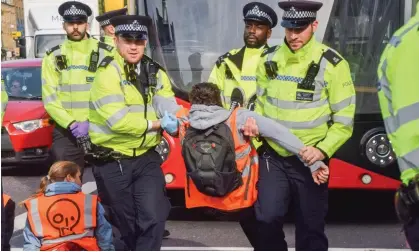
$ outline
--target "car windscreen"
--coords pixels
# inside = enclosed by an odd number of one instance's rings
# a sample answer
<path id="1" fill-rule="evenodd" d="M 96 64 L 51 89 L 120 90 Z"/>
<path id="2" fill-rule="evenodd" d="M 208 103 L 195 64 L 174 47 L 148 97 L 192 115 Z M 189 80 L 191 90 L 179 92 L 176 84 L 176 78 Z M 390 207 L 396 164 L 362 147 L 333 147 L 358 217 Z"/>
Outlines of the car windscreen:
<path id="1" fill-rule="evenodd" d="M 50 34 L 48 35 L 37 35 L 35 41 L 35 56 L 36 58 L 40 58 L 44 56 L 46 52 L 47 51 L 51 48 L 60 44 L 65 40 L 66 36 L 67 35 L 61 34 Z"/>
<path id="2" fill-rule="evenodd" d="M 9 99 L 19 100 L 23 100 L 32 99 L 37 100 L 37 99 L 41 100 L 42 93 L 41 92 L 41 67 L 23 67 L 9 68 L 3 66 L 1 70 L 1 78 L 2 82 L 4 82 L 6 90 L 9 96 Z"/>

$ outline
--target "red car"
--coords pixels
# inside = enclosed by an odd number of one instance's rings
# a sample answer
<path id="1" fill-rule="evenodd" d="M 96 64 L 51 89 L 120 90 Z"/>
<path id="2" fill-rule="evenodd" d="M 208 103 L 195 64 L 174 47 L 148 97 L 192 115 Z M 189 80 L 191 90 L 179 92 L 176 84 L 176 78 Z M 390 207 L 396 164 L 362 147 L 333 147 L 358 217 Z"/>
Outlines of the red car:
<path id="1" fill-rule="evenodd" d="M 52 160 L 49 153 L 52 142 L 52 137 L 53 125 L 43 106 L 41 94 L 41 59 L 27 59 L 23 60 L 18 60 L 2 62 L 1 77 L 9 97 L 9 101 L 5 113 L 1 130 L 1 160 L 2 168 L 28 164 L 46 164 Z"/>

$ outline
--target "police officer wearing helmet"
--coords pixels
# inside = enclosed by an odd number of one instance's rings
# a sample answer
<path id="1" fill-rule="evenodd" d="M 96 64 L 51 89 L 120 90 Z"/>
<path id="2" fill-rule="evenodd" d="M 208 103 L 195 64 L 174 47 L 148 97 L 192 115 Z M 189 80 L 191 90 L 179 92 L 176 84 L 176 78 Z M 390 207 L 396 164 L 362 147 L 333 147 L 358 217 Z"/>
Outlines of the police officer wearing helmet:
<path id="1" fill-rule="evenodd" d="M 99 23 L 105 35 L 100 37 L 100 41 L 107 44 L 108 45 L 114 46 L 115 30 L 115 29 L 110 22 L 110 19 L 116 16 L 125 15 L 126 15 L 128 9 L 124 8 L 122 9 L 121 9 L 110 11 L 98 16 L 96 16 L 96 19 Z"/>
<path id="2" fill-rule="evenodd" d="M 90 88 L 93 81 L 98 62 L 98 41 L 90 37 L 87 32 L 89 26 L 87 21 L 92 12 L 89 6 L 83 3 L 75 1 L 67 1 L 59 6 L 58 12 L 63 18 L 63 28 L 67 34 L 67 38 L 63 43 L 52 48 L 45 54 L 42 64 L 42 97 L 45 108 L 48 113 L 56 123 L 56 126 L 53 133 L 53 143 L 52 148 L 53 154 L 57 160 L 73 161 L 81 167 L 81 172 L 83 173 L 85 163 L 83 150 L 78 147 L 76 139 L 87 137 L 89 124 L 87 120 L 89 112 L 89 106 Z"/>
<path id="3" fill-rule="evenodd" d="M 419 87 L 418 83 L 419 75 L 418 69 L 419 59 L 419 2 L 416 9 L 416 14 L 402 27 L 396 32 L 390 40 L 381 57 L 380 64 L 378 68 L 379 90 L 378 95 L 385 126 L 387 133 L 396 154 L 401 176 L 402 184 L 397 192 L 395 201 L 397 214 L 404 223 L 404 229 L 407 240 L 412 250 L 419 250 Z"/>
<path id="4" fill-rule="evenodd" d="M 151 23 L 151 19 L 144 16 L 129 15 L 112 17 L 111 23 L 115 28 L 115 43 L 117 52 L 112 57 L 108 56 L 100 63 L 91 92 L 91 102 L 89 135 L 94 146 L 95 159 L 93 163 L 95 178 L 100 177 L 109 200 L 106 204 L 110 205 L 123 239 L 128 250 L 159 250 L 162 243 L 166 219 L 169 213 L 170 205 L 165 193 L 165 181 L 163 173 L 160 167 L 162 161 L 155 148 L 161 140 L 161 129 L 166 130 L 170 135 L 176 133 L 178 129 L 178 119 L 173 115 L 179 112 L 180 108 L 175 101 L 168 75 L 163 68 L 144 54 L 148 36 L 148 27 Z"/>
<path id="5" fill-rule="evenodd" d="M 258 97 L 256 111 L 262 115 L 277 121 L 291 130 L 307 146 L 299 154 L 303 160 L 309 164 L 319 160 L 327 161 L 352 135 L 355 109 L 355 92 L 348 63 L 337 52 L 315 40 L 314 34 L 318 26 L 315 13 L 322 7 L 322 3 L 310 1 L 287 1 L 278 3 L 284 11 L 281 24 L 285 29 L 285 40 L 283 45 L 269 48 L 263 54 L 257 70 Z M 291 209 L 295 212 L 296 230 L 296 250 L 328 250 L 328 240 L 324 232 L 328 201 L 327 183 L 318 185 L 313 181 L 311 172 L 293 155 L 266 138 L 265 143 L 260 152 L 258 199 L 255 205 L 256 216 L 260 223 L 259 232 L 259 250 L 288 250 L 283 229 L 284 218 L 292 201 Z M 328 177 L 328 170 L 324 170 L 322 176 Z"/>
<path id="6" fill-rule="evenodd" d="M 217 85 L 221 91 L 223 106 L 229 110 L 230 107 L 232 92 L 235 88 L 239 88 L 243 96 L 243 104 L 239 105 L 250 107 L 255 102 L 256 88 L 256 78 L 255 74 L 257 65 L 260 59 L 260 56 L 264 49 L 268 48 L 267 41 L 271 37 L 272 30 L 276 25 L 278 20 L 275 11 L 267 5 L 259 2 L 253 2 L 246 4 L 243 8 L 243 12 L 245 27 L 243 37 L 245 45 L 241 48 L 233 49 L 219 57 L 209 77 L 209 81 Z"/>

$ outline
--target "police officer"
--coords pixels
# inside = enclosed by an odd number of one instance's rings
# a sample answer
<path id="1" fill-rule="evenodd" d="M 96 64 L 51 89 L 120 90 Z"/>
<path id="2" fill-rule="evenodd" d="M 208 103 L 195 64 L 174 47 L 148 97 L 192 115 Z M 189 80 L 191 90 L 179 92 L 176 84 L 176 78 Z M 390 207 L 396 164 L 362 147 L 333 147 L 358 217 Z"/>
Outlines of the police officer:
<path id="1" fill-rule="evenodd" d="M 67 34 L 67 39 L 60 45 L 54 47 L 49 50 L 43 60 L 42 67 L 42 97 L 45 108 L 48 113 L 56 123 L 56 126 L 53 133 L 53 141 L 52 150 L 56 160 L 63 160 L 72 161 L 78 164 L 81 168 L 81 172 L 83 173 L 85 163 L 83 151 L 77 146 L 77 138 L 87 137 L 89 124 L 87 120 L 89 109 L 89 97 L 91 84 L 93 81 L 99 58 L 99 45 L 97 40 L 90 37 L 87 32 L 88 26 L 87 19 L 93 13 L 89 6 L 83 3 L 75 1 L 69 1 L 60 5 L 58 10 L 64 21 L 63 27 Z M 108 54 L 112 48 L 108 48 Z"/>
<path id="2" fill-rule="evenodd" d="M 170 208 L 170 204 L 165 194 L 165 180 L 160 166 L 162 161 L 155 149 L 161 138 L 160 129 L 165 129 L 170 135 L 177 131 L 178 124 L 177 119 L 173 116 L 180 108 L 176 103 L 168 76 L 163 68 L 146 56 L 144 52 L 147 41 L 148 27 L 151 23 L 151 18 L 143 16 L 128 15 L 111 18 L 111 23 L 115 28 L 117 54 L 112 57 L 108 56 L 101 62 L 91 92 L 91 107 L 89 119 L 90 123 L 89 134 L 94 145 L 95 159 L 93 163 L 95 176 L 102 179 L 109 200 L 106 204 L 110 205 L 118 223 L 122 238 L 126 245 L 128 250 L 158 250 L 161 246 L 165 224 Z"/>
<path id="3" fill-rule="evenodd" d="M 257 70 L 258 100 L 255 110 L 265 116 L 279 122 L 288 128 L 307 145 L 299 154 L 309 165 L 318 160 L 328 160 L 352 134 L 355 109 L 355 92 L 348 64 L 339 54 L 330 48 L 316 41 L 314 34 L 318 26 L 316 15 L 323 3 L 310 1 L 287 1 L 278 3 L 284 11 L 281 24 L 285 29 L 285 40 L 283 45 L 269 48 L 263 54 Z M 260 157 L 258 200 L 255 205 L 256 216 L 260 223 L 259 250 L 288 250 L 283 230 L 284 219 L 291 201 L 296 223 L 296 250 L 328 250 L 328 240 L 324 232 L 328 201 L 327 183 L 319 185 L 314 183 L 310 171 L 297 158 L 271 141 L 267 139 Z"/>
<path id="4" fill-rule="evenodd" d="M 115 28 L 111 25 L 110 20 L 113 17 L 121 15 L 126 15 L 128 9 L 125 8 L 121 9 L 110 11 L 98 16 L 96 16 L 96 19 L 99 23 L 105 35 L 100 37 L 100 41 L 107 44 L 108 45 L 114 46 Z"/>
<path id="5" fill-rule="evenodd" d="M 402 184 L 396 195 L 396 209 L 399 217 L 404 223 L 404 231 L 409 244 L 412 250 L 419 250 L 419 84 L 418 86 L 419 74 L 418 70 L 419 60 L 419 3 L 417 3 L 416 14 L 409 21 L 394 34 L 382 55 L 378 69 L 379 87 L 379 100 L 385 126 L 387 133 L 398 159 L 398 163 L 401 174 Z"/>
<path id="6" fill-rule="evenodd" d="M 256 97 L 256 76 L 255 76 L 257 65 L 260 59 L 260 56 L 264 49 L 268 48 L 267 41 L 271 37 L 272 29 L 276 26 L 278 19 L 276 13 L 272 8 L 265 4 L 258 2 L 252 2 L 245 5 L 243 9 L 243 14 L 245 23 L 245 27 L 243 37 L 245 46 L 241 48 L 231 50 L 225 54 L 219 57 L 209 77 L 209 82 L 217 84 L 221 91 L 223 106 L 229 110 L 230 107 L 232 91 L 237 87 L 242 91 L 244 102 L 241 106 L 248 106 L 252 97 Z"/>
<path id="7" fill-rule="evenodd" d="M 1 122 L 3 122 L 3 117 L 7 106 L 8 100 L 8 95 L 6 91 L 3 78 L 1 80 Z"/>

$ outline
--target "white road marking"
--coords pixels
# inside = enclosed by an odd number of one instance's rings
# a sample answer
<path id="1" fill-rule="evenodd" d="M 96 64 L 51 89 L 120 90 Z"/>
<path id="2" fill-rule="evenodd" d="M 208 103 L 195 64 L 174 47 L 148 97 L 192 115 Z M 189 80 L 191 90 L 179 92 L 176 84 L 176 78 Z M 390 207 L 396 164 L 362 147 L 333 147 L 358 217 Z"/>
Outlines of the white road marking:
<path id="1" fill-rule="evenodd" d="M 14 232 L 24 229 L 27 217 L 27 213 L 26 212 L 24 213 L 19 215 L 15 217 L 14 224 Z M 93 180 L 92 182 L 88 182 L 82 185 L 82 191 L 87 194 L 94 192 L 97 188 L 96 184 Z"/>
<path id="2" fill-rule="evenodd" d="M 161 247 L 162 252 L 163 251 L 253 251 L 253 247 L 184 247 L 181 246 L 177 247 Z M 408 249 L 393 249 L 371 248 L 329 248 L 329 251 L 411 251 Z M 24 249 L 22 248 L 11 248 L 11 251 L 21 251 Z M 291 251 L 295 251 L 295 248 L 290 248 L 287 250 Z"/>

